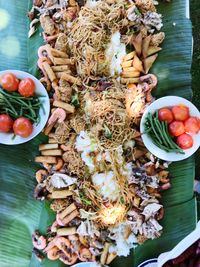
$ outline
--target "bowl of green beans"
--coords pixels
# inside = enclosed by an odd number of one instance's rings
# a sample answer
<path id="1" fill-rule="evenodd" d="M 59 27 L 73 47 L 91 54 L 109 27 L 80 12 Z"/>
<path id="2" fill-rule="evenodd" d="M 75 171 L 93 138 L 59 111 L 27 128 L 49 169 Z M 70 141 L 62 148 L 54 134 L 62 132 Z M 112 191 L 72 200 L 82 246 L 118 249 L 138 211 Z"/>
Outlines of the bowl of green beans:
<path id="1" fill-rule="evenodd" d="M 189 157 L 196 152 L 200 145 L 200 131 L 196 134 L 192 135 L 193 140 L 193 144 L 191 148 L 187 149 L 183 149 L 178 146 L 175 138 L 172 136 L 170 134 L 167 122 L 159 120 L 158 114 L 159 110 L 163 108 L 176 106 L 179 105 L 183 105 L 189 108 L 190 115 L 198 118 L 200 117 L 200 113 L 196 107 L 189 101 L 183 98 L 175 96 L 167 96 L 158 99 L 148 106 L 145 111 L 142 117 L 140 124 L 140 129 L 142 137 L 144 144 L 149 151 L 154 155 L 159 158 L 163 160 L 170 161 L 178 161 L 183 160 Z"/>
<path id="2" fill-rule="evenodd" d="M 35 90 L 34 95 L 29 97 L 25 97 L 21 95 L 17 92 L 11 92 L 4 90 L 0 85 L 0 114 L 5 114 L 9 115 L 12 119 L 14 121 L 21 117 L 26 118 L 31 122 L 32 126 L 32 133 L 27 137 L 23 137 L 15 134 L 11 131 L 7 132 L 0 132 L 0 144 L 13 145 L 21 144 L 26 142 L 32 139 L 38 135 L 42 131 L 45 126 L 49 116 L 50 108 L 50 103 L 48 94 L 45 88 L 41 82 L 32 75 L 26 72 L 17 70 L 6 70 L 0 72 L 0 76 L 1 76 L 7 73 L 11 73 L 15 75 L 17 79 L 22 80 L 26 78 L 32 79 L 35 85 Z"/>

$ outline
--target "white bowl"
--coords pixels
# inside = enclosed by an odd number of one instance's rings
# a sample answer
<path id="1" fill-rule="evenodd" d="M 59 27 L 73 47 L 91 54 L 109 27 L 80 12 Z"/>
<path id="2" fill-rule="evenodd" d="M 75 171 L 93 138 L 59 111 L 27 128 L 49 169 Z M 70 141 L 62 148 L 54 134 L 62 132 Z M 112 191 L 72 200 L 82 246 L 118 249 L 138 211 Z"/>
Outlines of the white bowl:
<path id="1" fill-rule="evenodd" d="M 43 129 L 48 119 L 50 110 L 50 104 L 48 94 L 45 88 L 40 81 L 30 74 L 29 73 L 17 70 L 5 70 L 7 71 L 2 71 L 0 72 L 0 76 L 5 73 L 11 73 L 15 74 L 17 78 L 21 79 L 26 78 L 31 78 L 34 82 L 36 87 L 36 91 L 35 92 L 37 96 L 42 96 L 41 100 L 45 111 L 45 114 L 42 108 L 40 108 L 39 113 L 40 117 L 40 121 L 37 125 L 33 123 L 33 131 L 31 135 L 26 138 L 21 137 L 17 135 L 13 140 L 13 133 L 0 133 L 0 144 L 13 145 L 21 144 L 26 142 L 32 139 L 40 133 Z"/>
<path id="2" fill-rule="evenodd" d="M 179 154 L 175 152 L 167 152 L 159 148 L 154 144 L 152 140 L 148 135 L 144 133 L 144 124 L 148 113 L 153 113 L 157 110 L 164 107 L 173 106 L 181 104 L 185 105 L 189 108 L 191 117 L 192 116 L 196 116 L 200 118 L 200 113 L 196 107 L 189 101 L 183 98 L 175 96 L 168 96 L 160 98 L 151 104 L 145 111 L 142 117 L 140 125 L 140 130 L 142 134 L 142 138 L 145 145 L 149 151 L 157 157 L 164 160 L 169 161 L 179 161 L 185 159 L 189 157 L 196 152 L 200 145 L 200 131 L 198 134 L 192 135 L 194 141 L 194 145 L 189 149 L 184 150 L 185 154 Z"/>
<path id="3" fill-rule="evenodd" d="M 80 262 L 82 263 L 78 263 L 72 266 L 73 267 L 98 267 L 102 266 L 100 265 L 95 262 Z"/>
<path id="4" fill-rule="evenodd" d="M 155 259 L 151 259 L 147 260 L 139 265 L 138 267 L 157 267 L 157 258 L 153 258 Z"/>

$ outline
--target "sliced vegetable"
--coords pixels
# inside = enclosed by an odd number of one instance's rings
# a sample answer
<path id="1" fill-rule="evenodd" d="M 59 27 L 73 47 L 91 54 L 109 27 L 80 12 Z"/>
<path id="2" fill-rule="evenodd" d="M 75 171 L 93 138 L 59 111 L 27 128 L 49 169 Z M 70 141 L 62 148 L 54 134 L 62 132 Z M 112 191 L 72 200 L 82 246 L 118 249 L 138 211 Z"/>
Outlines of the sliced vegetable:
<path id="1" fill-rule="evenodd" d="M 173 121 L 174 117 L 172 111 L 168 108 L 162 108 L 160 109 L 159 109 L 158 113 L 158 117 L 160 121 L 167 121 L 169 123 Z"/>
<path id="2" fill-rule="evenodd" d="M 2 87 L 4 89 L 10 92 L 13 92 L 18 90 L 19 82 L 19 81 L 15 75 L 11 73 L 5 73 L 7 74 L 3 74 L 0 78 L 0 84 Z"/>
<path id="3" fill-rule="evenodd" d="M 29 119 L 28 119 L 24 117 L 19 117 L 21 118 L 16 119 L 13 125 L 13 130 L 15 135 L 18 135 L 22 137 L 27 137 L 31 135 L 33 131 L 33 127 Z"/>
<path id="4" fill-rule="evenodd" d="M 180 121 L 184 121 L 188 119 L 189 117 L 189 108 L 183 105 L 180 105 L 172 107 L 172 112 L 175 119 L 175 120 Z"/>
<path id="5" fill-rule="evenodd" d="M 187 132 L 193 134 L 197 134 L 199 132 L 200 128 L 199 119 L 196 117 L 191 117 L 187 119 L 184 124 L 185 130 Z"/>
<path id="6" fill-rule="evenodd" d="M 185 131 L 184 123 L 180 121 L 174 121 L 170 123 L 169 126 L 169 132 L 171 135 L 176 137 L 184 133 Z"/>
<path id="7" fill-rule="evenodd" d="M 22 80 L 21 80 L 19 84 L 19 88 L 18 90 L 21 95 L 25 97 L 29 97 L 34 95 L 35 91 L 35 85 L 34 81 L 30 78 L 26 78 Z"/>
<path id="8" fill-rule="evenodd" d="M 13 121 L 11 117 L 9 115 L 5 114 L 1 114 L 0 117 L 0 132 L 2 132 L 6 133 L 10 131 L 11 131 L 11 130 L 13 126 Z"/>
<path id="9" fill-rule="evenodd" d="M 193 145 L 193 139 L 189 134 L 185 133 L 179 136 L 178 137 L 176 143 L 177 141 L 178 146 L 182 148 L 183 149 L 188 149 L 192 147 Z"/>

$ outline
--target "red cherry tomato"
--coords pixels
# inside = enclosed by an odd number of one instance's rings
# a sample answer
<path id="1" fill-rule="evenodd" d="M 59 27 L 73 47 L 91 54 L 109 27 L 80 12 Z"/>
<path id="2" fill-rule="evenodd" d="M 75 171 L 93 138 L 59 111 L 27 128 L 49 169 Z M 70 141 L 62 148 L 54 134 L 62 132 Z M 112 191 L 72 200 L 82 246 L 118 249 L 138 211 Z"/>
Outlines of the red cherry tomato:
<path id="1" fill-rule="evenodd" d="M 169 123 L 173 121 L 173 114 L 169 108 L 163 108 L 159 109 L 158 113 L 158 117 L 160 121 L 167 121 Z"/>
<path id="2" fill-rule="evenodd" d="M 180 105 L 172 107 L 172 112 L 175 119 L 175 120 L 180 121 L 184 121 L 188 119 L 189 117 L 189 108 L 183 105 Z"/>
<path id="3" fill-rule="evenodd" d="M 0 78 L 0 84 L 3 88 L 4 89 L 10 92 L 16 91 L 18 90 L 19 82 L 19 81 L 15 75 L 11 73 L 7 73 L 3 74 Z"/>
<path id="4" fill-rule="evenodd" d="M 184 149 L 188 149 L 192 147 L 193 145 L 193 138 L 188 134 L 185 133 L 179 136 L 178 137 L 176 141 L 177 145 L 181 148 Z"/>
<path id="5" fill-rule="evenodd" d="M 184 133 L 185 132 L 184 123 L 180 121 L 174 121 L 170 123 L 169 126 L 169 131 L 172 136 L 176 136 L 176 137 Z"/>
<path id="6" fill-rule="evenodd" d="M 15 135 L 18 135 L 22 137 L 26 137 L 30 136 L 33 130 L 33 127 L 29 119 L 28 119 L 24 117 L 19 117 L 21 118 L 16 119 L 13 125 L 13 128 Z"/>
<path id="7" fill-rule="evenodd" d="M 26 78 L 22 80 L 21 81 L 19 85 L 19 89 L 18 90 L 21 95 L 25 97 L 29 97 L 34 95 L 35 91 L 35 85 L 34 81 L 30 78 Z"/>
<path id="8" fill-rule="evenodd" d="M 13 125 L 13 121 L 11 117 L 9 115 L 5 114 L 1 114 L 0 117 L 0 132 L 2 132 L 6 133 L 10 131 L 12 129 Z"/>
<path id="9" fill-rule="evenodd" d="M 199 120 L 197 117 L 191 117 L 187 119 L 184 124 L 185 126 L 185 131 L 192 134 L 197 134 L 200 129 L 200 125 Z"/>

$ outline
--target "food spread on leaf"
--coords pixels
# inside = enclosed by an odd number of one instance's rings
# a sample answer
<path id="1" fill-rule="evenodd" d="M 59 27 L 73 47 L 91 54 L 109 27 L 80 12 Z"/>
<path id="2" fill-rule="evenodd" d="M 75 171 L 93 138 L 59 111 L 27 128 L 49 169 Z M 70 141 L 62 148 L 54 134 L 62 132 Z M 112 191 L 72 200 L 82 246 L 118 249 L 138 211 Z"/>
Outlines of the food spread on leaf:
<path id="1" fill-rule="evenodd" d="M 154 144 L 161 149 L 165 150 L 167 152 L 174 152 L 184 154 L 184 150 L 192 147 L 194 143 L 192 135 L 197 134 L 200 130 L 200 118 L 192 116 L 190 116 L 190 111 L 188 107 L 184 105 L 180 104 L 172 107 L 164 107 L 158 110 L 153 114 L 149 113 L 145 120 L 145 132 L 151 139 Z"/>
<path id="2" fill-rule="evenodd" d="M 39 145 L 40 155 L 34 159 L 44 167 L 36 172 L 37 185 L 34 191 L 34 197 L 39 200 L 49 200 L 51 209 L 55 212 L 56 217 L 54 223 L 49 227 L 48 235 L 43 236 L 36 232 L 32 236 L 35 254 L 40 258 L 43 253 L 51 260 L 59 259 L 69 266 L 79 261 L 94 261 L 109 265 L 116 256 L 128 256 L 131 249 L 148 240 L 158 238 L 162 232 L 162 227 L 159 221 L 164 215 L 164 207 L 160 204 L 161 192 L 171 188 L 168 169 L 169 162 L 161 161 L 148 152 L 142 141 L 139 126 L 141 118 L 145 110 L 154 100 L 151 93 L 157 84 L 157 77 L 149 72 L 161 49 L 160 45 L 163 41 L 165 36 L 160 30 L 162 26 L 162 16 L 156 12 L 156 1 L 150 0 L 146 1 L 140 0 L 131 1 L 119 0 L 79 1 L 71 0 L 67 1 L 46 0 L 42 1 L 33 1 L 33 6 L 29 13 L 31 21 L 29 36 L 35 35 L 37 22 L 41 24 L 45 44 L 38 49 L 38 66 L 42 75 L 41 81 L 45 86 L 51 98 L 51 114 L 43 133 L 48 136 L 48 143 Z"/>
<path id="3" fill-rule="evenodd" d="M 31 135 L 33 131 L 33 124 L 38 124 L 40 120 L 39 111 L 42 106 L 42 102 L 39 97 L 35 95 L 35 85 L 34 81 L 30 78 L 25 78 L 20 80 L 12 73 L 5 73 L 0 76 L 0 132 L 7 133 L 13 132 L 15 136 L 18 135 L 25 138 Z"/>

